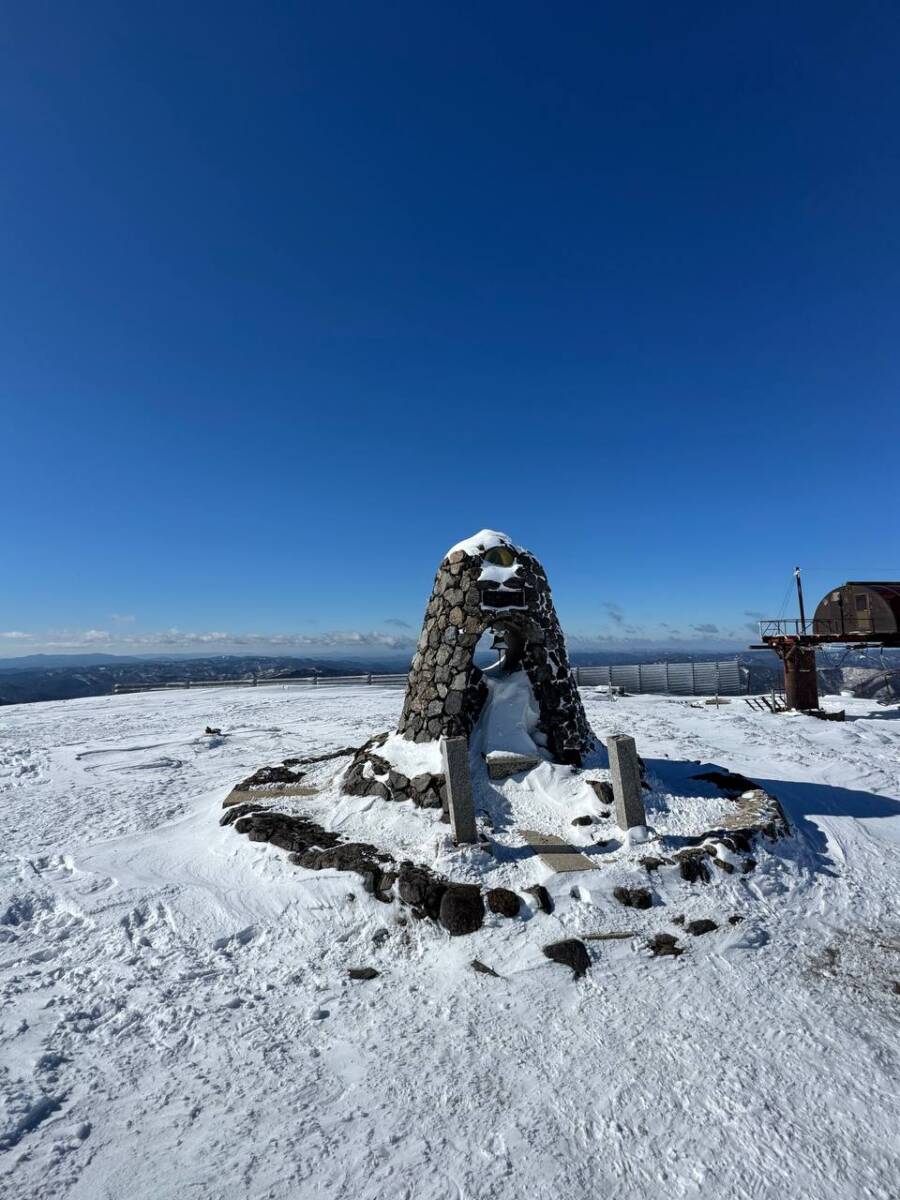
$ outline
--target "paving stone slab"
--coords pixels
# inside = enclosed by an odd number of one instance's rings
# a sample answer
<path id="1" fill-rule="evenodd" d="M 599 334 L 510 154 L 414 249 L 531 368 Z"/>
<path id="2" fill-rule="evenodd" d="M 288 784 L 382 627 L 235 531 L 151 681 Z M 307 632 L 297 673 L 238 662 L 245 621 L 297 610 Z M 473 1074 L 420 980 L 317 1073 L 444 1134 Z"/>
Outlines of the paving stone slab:
<path id="1" fill-rule="evenodd" d="M 588 870 L 594 870 L 598 868 L 597 862 L 587 857 L 577 849 L 555 835 L 529 830 L 519 830 L 520 834 L 545 864 L 558 873 Z"/>
<path id="2" fill-rule="evenodd" d="M 272 785 L 249 789 L 234 788 L 223 802 L 223 808 L 242 803 L 255 801 L 276 800 L 287 797 L 307 797 L 317 794 L 319 789 L 310 785 L 296 784 L 287 784 L 283 785 Z"/>
<path id="3" fill-rule="evenodd" d="M 502 779 L 514 774 L 529 771 L 538 765 L 542 761 L 540 757 L 509 753 L 491 752 L 486 759 L 490 779 Z"/>

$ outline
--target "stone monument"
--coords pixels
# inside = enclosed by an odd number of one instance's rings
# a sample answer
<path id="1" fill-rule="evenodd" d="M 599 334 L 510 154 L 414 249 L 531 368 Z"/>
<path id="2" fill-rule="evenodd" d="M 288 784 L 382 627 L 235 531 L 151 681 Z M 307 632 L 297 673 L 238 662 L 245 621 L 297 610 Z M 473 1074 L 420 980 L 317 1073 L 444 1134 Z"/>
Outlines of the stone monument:
<path id="1" fill-rule="evenodd" d="M 513 544 L 506 534 L 484 530 L 450 548 L 437 571 L 411 667 L 397 733 L 409 743 L 437 743 L 442 738 L 470 737 L 487 703 L 490 691 L 484 671 L 474 663 L 474 652 L 484 632 L 493 631 L 505 652 L 491 676 L 527 680 L 537 708 L 536 734 L 550 759 L 578 767 L 594 741 L 568 661 L 565 644 L 544 568 L 531 552 Z M 388 735 L 381 735 L 361 751 L 345 776 L 345 790 L 353 794 L 376 794 L 395 799 L 410 798 L 422 806 L 436 807 L 445 801 L 444 777 L 437 771 L 430 775 L 402 776 L 395 768 L 384 742 Z"/>
<path id="2" fill-rule="evenodd" d="M 540 710 L 540 726 L 554 759 L 577 766 L 593 740 L 569 666 L 564 641 L 544 568 L 530 552 L 514 545 L 506 535 L 486 529 L 451 548 L 438 568 L 412 665 L 398 731 L 415 742 L 470 734 L 487 698 L 488 690 L 481 670 L 474 664 L 473 653 L 482 634 L 489 629 L 502 635 L 506 650 L 501 667 L 505 674 L 520 668 L 526 672 Z"/>

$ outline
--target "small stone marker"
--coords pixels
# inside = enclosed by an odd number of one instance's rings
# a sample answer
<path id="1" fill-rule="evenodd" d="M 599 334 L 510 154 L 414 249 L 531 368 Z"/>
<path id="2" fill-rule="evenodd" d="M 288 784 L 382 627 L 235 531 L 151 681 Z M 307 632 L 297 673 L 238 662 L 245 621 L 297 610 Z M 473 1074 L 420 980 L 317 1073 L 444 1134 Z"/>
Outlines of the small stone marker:
<path id="1" fill-rule="evenodd" d="M 441 737 L 441 752 L 446 785 L 447 804 L 454 840 L 458 843 L 473 843 L 478 841 L 469 772 L 468 742 L 466 737 Z"/>
<path id="2" fill-rule="evenodd" d="M 646 825 L 646 815 L 643 802 L 639 763 L 634 739 L 627 735 L 614 735 L 607 738 L 606 744 L 608 751 L 617 825 L 623 830 Z"/>

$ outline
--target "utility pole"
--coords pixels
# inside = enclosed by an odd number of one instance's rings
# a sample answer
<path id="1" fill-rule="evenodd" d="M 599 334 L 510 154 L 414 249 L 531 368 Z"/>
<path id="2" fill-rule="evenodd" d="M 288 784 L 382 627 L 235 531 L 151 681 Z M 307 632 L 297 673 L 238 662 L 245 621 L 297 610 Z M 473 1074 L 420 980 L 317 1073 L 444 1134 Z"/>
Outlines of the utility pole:
<path id="1" fill-rule="evenodd" d="M 817 682 L 815 645 L 805 644 L 803 639 L 806 635 L 806 622 L 801 577 L 801 570 L 799 566 L 794 571 L 797 587 L 800 617 L 797 639 L 787 637 L 780 639 L 781 645 L 774 647 L 784 663 L 785 700 L 787 709 L 803 711 L 817 710 L 819 706 Z"/>

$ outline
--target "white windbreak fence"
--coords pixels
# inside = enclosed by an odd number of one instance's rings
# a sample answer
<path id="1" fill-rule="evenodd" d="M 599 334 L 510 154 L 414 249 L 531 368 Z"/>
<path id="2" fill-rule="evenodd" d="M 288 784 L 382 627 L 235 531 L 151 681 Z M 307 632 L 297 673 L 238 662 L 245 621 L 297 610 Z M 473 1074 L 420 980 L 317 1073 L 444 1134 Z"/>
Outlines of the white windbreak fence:
<path id="1" fill-rule="evenodd" d="M 737 695 L 743 691 L 739 659 L 695 662 L 633 664 L 574 668 L 574 675 L 579 686 L 606 686 L 623 687 L 627 692 L 687 695 Z"/>
<path id="2" fill-rule="evenodd" d="M 606 685 L 625 688 L 626 692 L 686 695 L 737 695 L 743 691 L 739 663 L 736 659 L 701 662 L 620 665 L 573 668 L 576 685 L 583 687 Z M 317 687 L 360 686 L 405 687 L 408 677 L 406 673 L 384 674 L 373 673 L 344 676 L 311 676 L 300 678 L 269 678 L 204 681 L 184 681 L 142 685 L 116 684 L 114 690 L 115 694 L 183 688 L 250 686 L 304 688 Z"/>
<path id="3" fill-rule="evenodd" d="M 372 685 L 390 687 L 405 687 L 408 678 L 407 674 L 377 674 L 373 673 L 348 676 L 310 676 L 294 678 L 245 678 L 218 680 L 176 681 L 154 684 L 115 684 L 113 690 L 117 694 L 176 689 L 188 689 L 222 687 L 267 687 L 300 688 L 335 686 L 361 686 Z"/>

